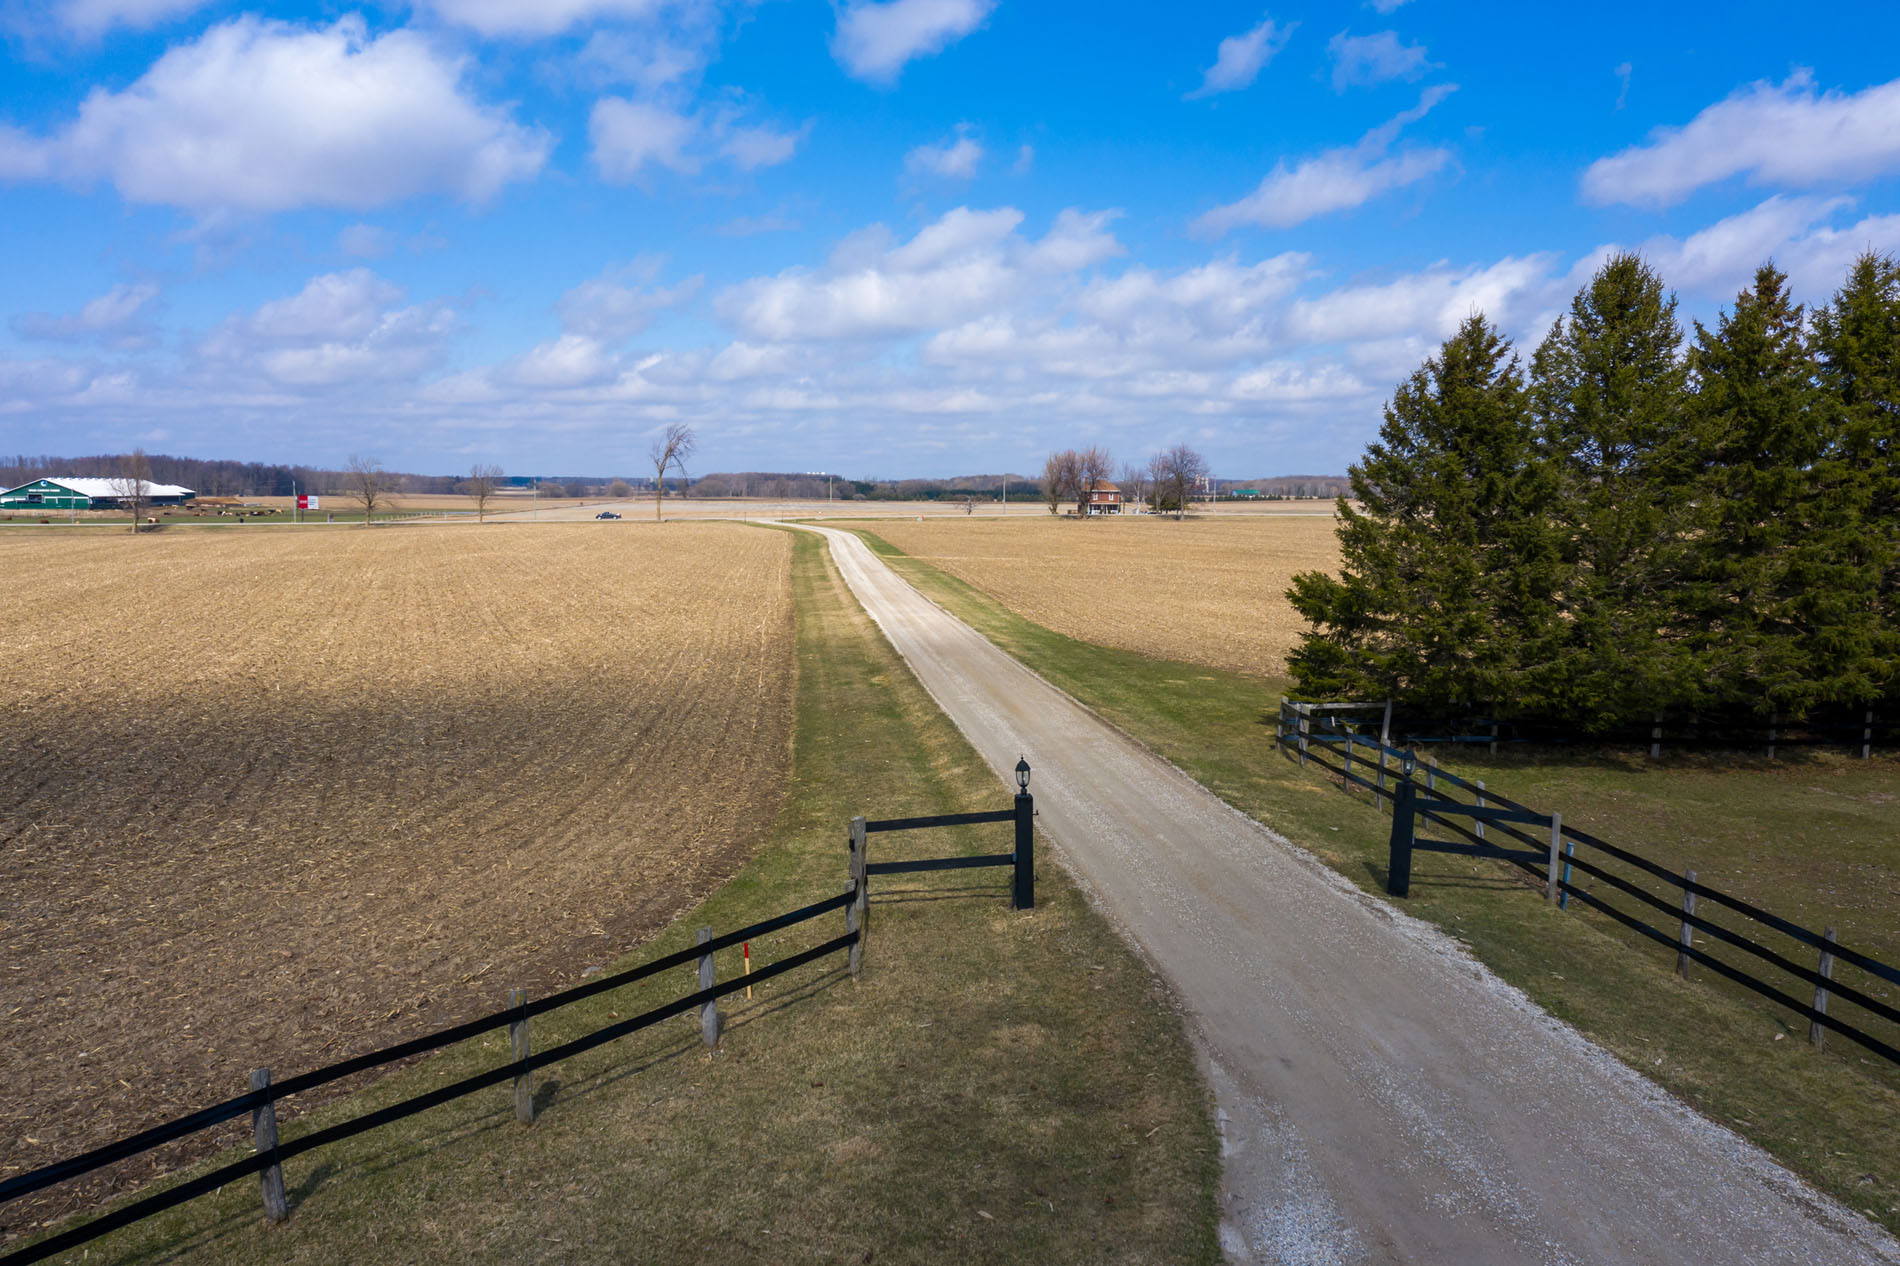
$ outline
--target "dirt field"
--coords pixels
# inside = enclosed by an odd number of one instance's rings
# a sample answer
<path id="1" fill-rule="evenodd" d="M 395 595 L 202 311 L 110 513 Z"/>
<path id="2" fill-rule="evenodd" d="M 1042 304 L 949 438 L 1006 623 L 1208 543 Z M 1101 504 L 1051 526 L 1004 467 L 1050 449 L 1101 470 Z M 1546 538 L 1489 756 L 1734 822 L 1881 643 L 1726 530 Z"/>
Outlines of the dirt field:
<path id="1" fill-rule="evenodd" d="M 494 1008 L 511 988 L 570 980 L 666 923 L 732 872 L 762 839 L 781 791 L 793 704 L 788 542 L 785 535 L 721 523 L 615 529 L 415 527 L 332 533 L 9 535 L 0 539 L 0 566 L 15 596 L 0 620 L 0 938 L 7 976 L 0 1033 L 0 1175 L 19 1172 L 244 1089 L 249 1068 L 270 1063 L 280 1076 Z"/>
<path id="2" fill-rule="evenodd" d="M 1278 675 L 1304 624 L 1283 597 L 1295 572 L 1338 567 L 1333 518 L 1248 514 L 1177 521 L 1151 518 L 1079 520 L 1034 518 L 878 522 L 873 531 L 893 545 L 963 579 L 1036 623 L 1077 638 L 1133 651 L 1254 674 Z"/>

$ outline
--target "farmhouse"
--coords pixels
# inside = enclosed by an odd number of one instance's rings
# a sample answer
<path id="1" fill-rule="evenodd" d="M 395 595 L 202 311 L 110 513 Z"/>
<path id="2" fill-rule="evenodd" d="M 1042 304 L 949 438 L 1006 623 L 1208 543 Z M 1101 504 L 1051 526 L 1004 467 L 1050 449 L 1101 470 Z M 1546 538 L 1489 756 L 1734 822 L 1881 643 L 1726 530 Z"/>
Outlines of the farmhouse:
<path id="1" fill-rule="evenodd" d="M 120 503 L 123 486 L 120 480 L 94 477 L 58 477 L 40 479 L 0 492 L 0 509 L 100 509 L 116 507 Z M 177 505 L 193 499 L 196 495 L 193 490 L 181 486 L 141 481 L 147 505 Z"/>
<path id="2" fill-rule="evenodd" d="M 1083 512 L 1088 515 L 1098 515 L 1120 513 L 1122 506 L 1122 494 L 1117 485 L 1106 481 L 1098 480 L 1089 485 Z"/>

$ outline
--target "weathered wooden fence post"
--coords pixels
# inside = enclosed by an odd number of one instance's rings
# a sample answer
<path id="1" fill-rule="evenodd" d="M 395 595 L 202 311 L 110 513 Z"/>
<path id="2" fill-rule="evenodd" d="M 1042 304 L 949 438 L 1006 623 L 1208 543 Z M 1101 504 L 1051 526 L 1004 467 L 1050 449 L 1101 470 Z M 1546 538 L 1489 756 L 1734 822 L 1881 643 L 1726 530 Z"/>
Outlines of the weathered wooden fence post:
<path id="1" fill-rule="evenodd" d="M 1775 757 L 1779 710 L 1772 712 L 1768 731 L 1767 758 L 1772 761 Z"/>
<path id="2" fill-rule="evenodd" d="M 850 976 L 857 978 L 861 971 L 864 942 L 868 932 L 867 849 L 866 819 L 859 815 L 852 820 L 850 828 L 850 881 L 854 898 L 846 908 L 846 932 L 856 932 L 859 938 L 848 949 L 848 967 Z"/>
<path id="3" fill-rule="evenodd" d="M 1653 721 L 1649 754 L 1651 760 L 1659 759 L 1662 734 L 1662 712 L 1656 712 L 1653 717 Z"/>
<path id="4" fill-rule="evenodd" d="M 520 1069 L 513 1080 L 514 1107 L 517 1121 L 526 1124 L 532 1123 L 536 1117 L 533 1099 L 532 1074 L 524 1065 L 530 1054 L 529 1017 L 526 1010 L 526 990 L 517 988 L 510 990 L 507 1007 L 518 1012 L 518 1018 L 510 1023 L 508 1032 L 512 1059 Z"/>
<path id="5" fill-rule="evenodd" d="M 1570 860 L 1574 855 L 1574 841 L 1567 838 L 1564 842 L 1564 858 L 1558 902 L 1560 909 L 1567 910 L 1567 906 L 1569 893 L 1567 889 L 1571 881 L 1572 869 Z"/>
<path id="6" fill-rule="evenodd" d="M 1346 790 L 1350 795 L 1351 787 L 1350 781 L 1351 777 L 1354 747 L 1354 734 L 1348 727 L 1345 732 L 1344 769 L 1347 780 Z"/>
<path id="7" fill-rule="evenodd" d="M 1871 709 L 1866 711 L 1864 715 L 1863 736 L 1861 755 L 1862 759 L 1870 759 L 1871 744 L 1873 729 L 1873 713 Z"/>
<path id="8" fill-rule="evenodd" d="M 259 1173 L 266 1218 L 274 1223 L 287 1219 L 288 1209 L 281 1165 L 277 1160 L 278 1132 L 273 1096 L 253 1110 L 254 1145 L 257 1153 L 271 1157 L 271 1163 Z M 267 1090 L 271 1082 L 270 1070 L 266 1068 L 253 1069 L 249 1077 L 252 1091 Z"/>
<path id="9" fill-rule="evenodd" d="M 1558 901 L 1560 894 L 1560 879 L 1559 870 L 1562 842 L 1561 814 L 1556 811 L 1551 814 L 1547 869 L 1547 899 L 1554 903 Z"/>
<path id="10" fill-rule="evenodd" d="M 1428 755 L 1426 759 L 1426 787 L 1429 792 L 1436 793 L 1436 778 L 1435 755 Z"/>
<path id="11" fill-rule="evenodd" d="M 1416 787 L 1410 779 L 1403 779 L 1397 784 L 1393 806 L 1393 818 L 1389 840 L 1389 852 L 1387 893 L 1391 896 L 1408 897 L 1414 836 Z"/>
<path id="12" fill-rule="evenodd" d="M 708 999 L 701 1006 L 702 1041 L 709 1050 L 716 1048 L 720 1034 L 720 1018 L 715 1000 Z M 698 958 L 699 986 L 700 991 L 710 990 L 716 984 L 714 958 L 711 952 L 703 952 Z M 703 926 L 698 932 L 697 943 L 703 946 L 712 939 L 712 928 Z"/>
<path id="13" fill-rule="evenodd" d="M 1683 919 L 1679 922 L 1679 949 L 1677 961 L 1677 974 L 1686 979 L 1691 959 L 1688 950 L 1692 945 L 1693 929 L 1688 918 L 1693 916 L 1696 904 L 1694 889 L 1697 874 L 1692 868 L 1684 871 L 1685 882 L 1682 900 Z"/>
<path id="14" fill-rule="evenodd" d="M 1824 929 L 1823 944 L 1820 954 L 1818 972 L 1825 980 L 1831 980 L 1834 963 L 1833 947 L 1836 941 L 1836 931 L 1832 926 Z M 1826 1027 L 1819 1019 L 1810 1018 L 1809 1041 L 1818 1050 L 1824 1047 Z M 1817 985 L 1814 992 L 1813 1009 L 1823 1016 L 1827 1015 L 1830 992 L 1824 985 Z"/>
<path id="15" fill-rule="evenodd" d="M 1484 794 L 1485 786 L 1485 781 L 1481 779 L 1476 781 L 1475 807 L 1482 809 L 1487 805 Z M 1480 817 L 1474 820 L 1474 834 L 1481 843 L 1485 838 L 1486 828 L 1484 819 Z"/>
<path id="16" fill-rule="evenodd" d="M 1035 906 L 1034 867 L 1033 796 L 1025 791 L 1016 795 L 1014 804 L 1015 814 L 1014 878 L 1013 907 L 1019 910 L 1030 910 Z"/>
<path id="17" fill-rule="evenodd" d="M 1308 743 L 1308 737 L 1310 733 L 1310 705 L 1296 705 L 1300 710 L 1299 733 L 1299 763 L 1302 768 L 1306 765 Z"/>

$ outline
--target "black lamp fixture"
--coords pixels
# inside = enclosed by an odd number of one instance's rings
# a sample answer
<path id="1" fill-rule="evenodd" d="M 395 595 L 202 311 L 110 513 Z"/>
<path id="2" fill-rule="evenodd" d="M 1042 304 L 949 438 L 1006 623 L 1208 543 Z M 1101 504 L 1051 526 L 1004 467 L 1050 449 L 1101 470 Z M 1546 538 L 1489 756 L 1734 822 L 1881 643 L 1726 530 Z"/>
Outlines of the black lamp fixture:
<path id="1" fill-rule="evenodd" d="M 1403 752 L 1401 767 L 1403 776 L 1409 780 L 1414 776 L 1417 768 L 1417 759 L 1413 750 L 1409 747 Z"/>
<path id="2" fill-rule="evenodd" d="M 1030 781 L 1031 769 L 1025 758 L 1020 757 L 1015 769 L 1016 779 L 1020 794 L 1027 794 L 1027 789 Z"/>

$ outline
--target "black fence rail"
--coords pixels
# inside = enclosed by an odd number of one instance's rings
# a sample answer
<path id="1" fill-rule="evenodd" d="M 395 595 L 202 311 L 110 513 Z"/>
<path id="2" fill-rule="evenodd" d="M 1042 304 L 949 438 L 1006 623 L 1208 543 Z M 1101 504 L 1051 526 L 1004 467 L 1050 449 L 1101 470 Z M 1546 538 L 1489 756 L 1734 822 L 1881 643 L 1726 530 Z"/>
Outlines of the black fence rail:
<path id="1" fill-rule="evenodd" d="M 1829 1030 L 1900 1066 L 1900 968 L 1840 943 L 1831 927 L 1818 932 L 1697 881 L 1694 870 L 1678 872 L 1563 822 L 1561 814 L 1532 808 L 1433 765 L 1420 765 L 1414 753 L 1373 739 L 1340 718 L 1365 705 L 1335 706 L 1282 702 L 1275 745 L 1290 757 L 1325 770 L 1347 786 L 1363 788 L 1393 812 L 1387 872 L 1388 893 L 1408 896 L 1414 852 L 1443 853 L 1501 860 L 1527 873 L 1561 909 L 1573 899 L 1675 952 L 1677 972 L 1686 977 L 1693 962 L 1807 1019 L 1811 1044 L 1821 1047 Z M 1697 933 L 1740 954 L 1735 960 L 1719 957 L 1696 943 Z M 1711 919 L 1711 906 L 1753 924 L 1747 932 Z M 1456 839 L 1421 839 L 1419 823 L 1441 827 Z M 1856 1024 L 1831 1011 L 1837 1002 L 1857 1007 Z M 1814 954 L 1812 967 L 1791 957 L 1799 946 Z M 1779 947 L 1762 942 L 1766 933 L 1793 943 Z M 1838 978 L 1843 966 L 1861 974 L 1854 980 Z"/>
<path id="2" fill-rule="evenodd" d="M 254 1153 L 132 1201 L 0 1255 L 0 1266 L 25 1266 L 85 1244 L 252 1175 L 260 1175 L 266 1217 L 277 1222 L 289 1215 L 281 1167 L 288 1160 L 503 1083 L 513 1083 L 516 1119 L 530 1123 L 535 1117 L 531 1078 L 535 1071 L 699 1008 L 703 1043 L 715 1048 L 723 1028 L 717 1000 L 845 950 L 851 977 L 861 974 L 871 875 L 1009 865 L 1015 868 L 1011 905 L 1024 910 L 1034 906 L 1033 799 L 1027 792 L 1029 767 L 1018 762 L 1019 791 L 1010 810 L 877 821 L 855 818 L 850 825 L 850 886 L 839 894 L 723 934 L 702 927 L 696 944 L 642 964 L 532 1001 L 516 990 L 501 1011 L 272 1083 L 268 1068 L 252 1071 L 252 1090 L 70 1158 L 0 1181 L 0 1204 L 25 1197 L 246 1115 L 253 1120 Z M 359 1073 L 395 1064 L 503 1028 L 510 1030 L 511 1058 L 508 1062 L 370 1112 L 287 1140 L 278 1137 L 276 1104 Z M 698 990 L 539 1052 L 531 1050 L 530 1026 L 532 1018 L 697 962 Z M 867 863 L 866 839 L 871 832 L 1003 822 L 1015 823 L 1015 850 L 1004 854 Z M 842 909 L 847 914 L 844 933 L 757 969 L 724 981 L 715 979 L 714 954 Z"/>

